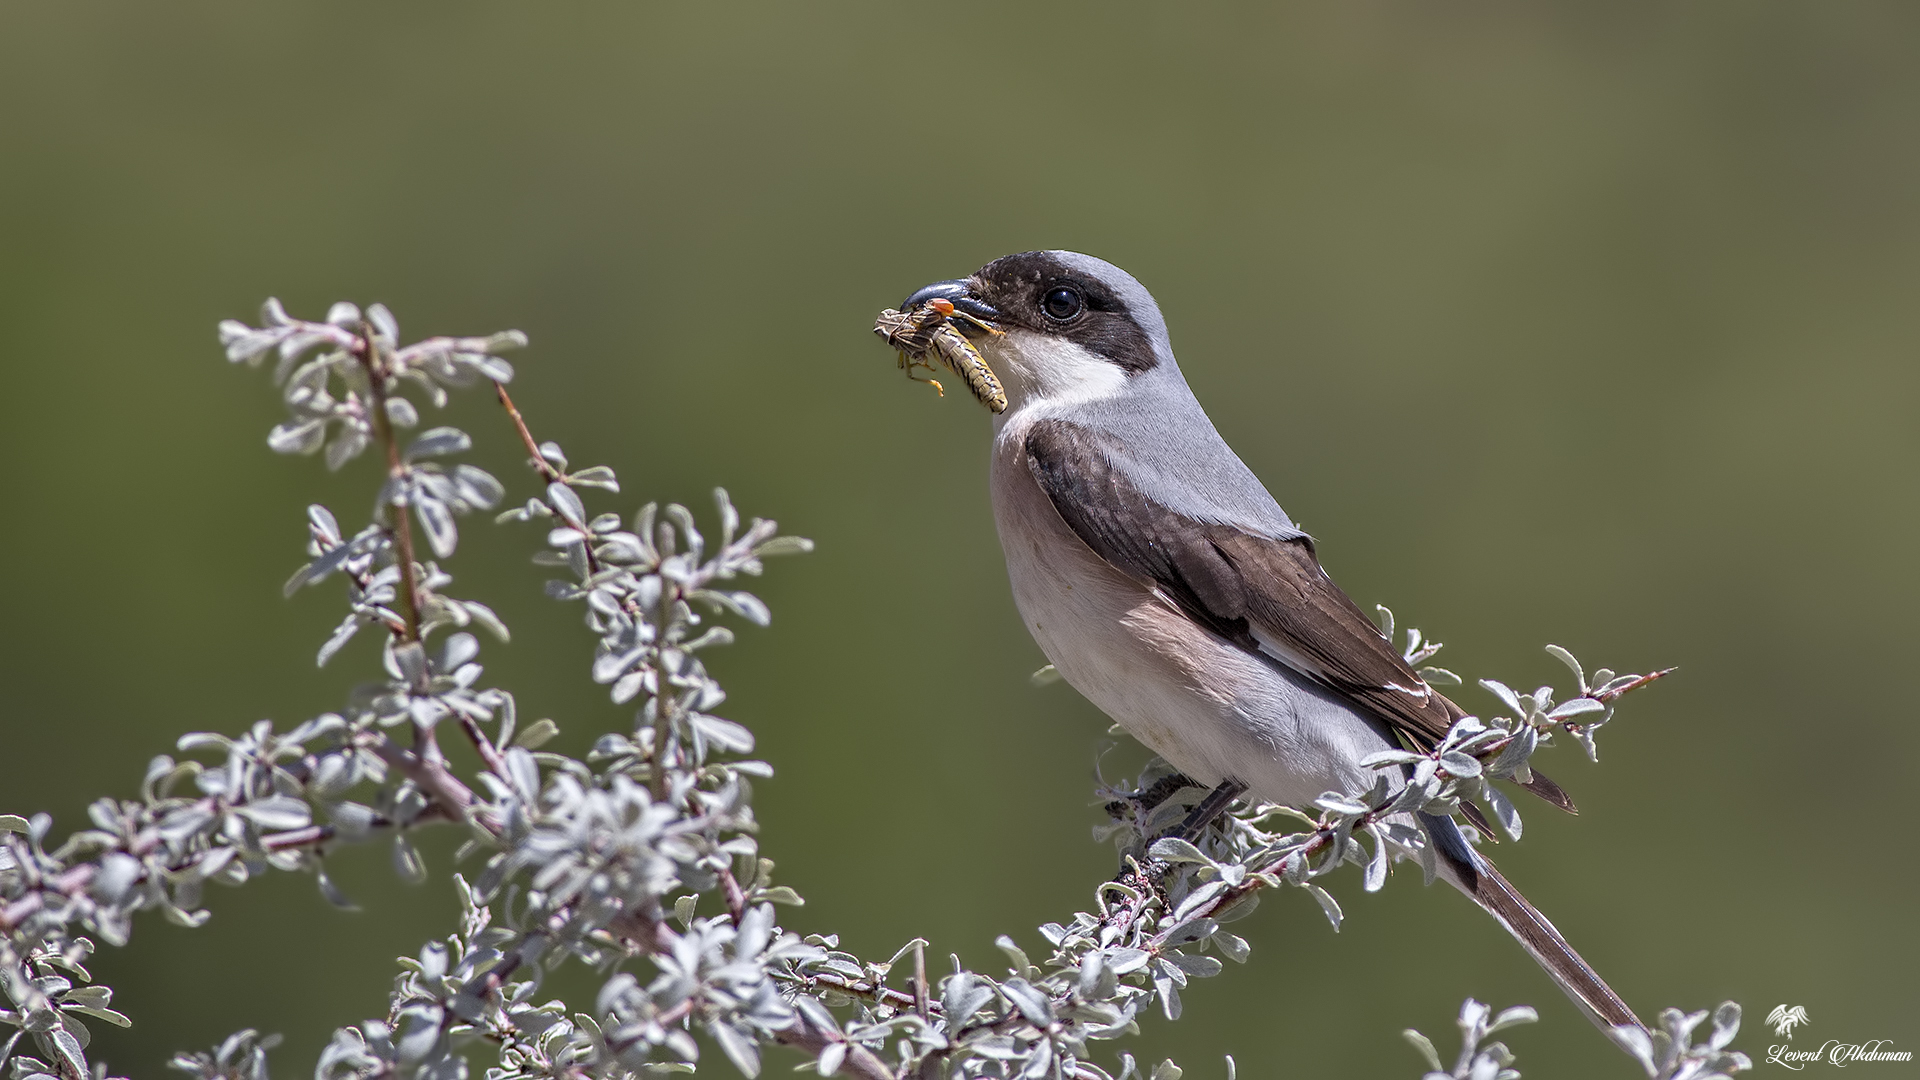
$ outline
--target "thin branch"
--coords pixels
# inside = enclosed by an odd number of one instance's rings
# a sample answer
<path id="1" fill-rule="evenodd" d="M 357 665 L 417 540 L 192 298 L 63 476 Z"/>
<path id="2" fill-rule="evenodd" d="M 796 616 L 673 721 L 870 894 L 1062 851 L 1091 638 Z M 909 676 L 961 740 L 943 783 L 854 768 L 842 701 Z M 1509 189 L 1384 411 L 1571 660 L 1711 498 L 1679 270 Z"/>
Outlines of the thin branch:
<path id="1" fill-rule="evenodd" d="M 441 805 L 452 819 L 458 821 L 473 820 L 496 837 L 501 831 L 501 825 L 486 815 L 475 814 L 472 809 L 478 800 L 472 790 L 446 767 L 444 760 L 435 754 L 431 758 L 401 746 L 390 738 L 380 734 L 372 742 L 372 748 L 384 759 L 407 774 L 427 795 Z M 422 746 L 433 746 L 430 737 Z"/>
<path id="2" fill-rule="evenodd" d="M 374 329 L 370 324 L 362 322 L 356 351 L 368 377 L 371 398 L 370 421 L 375 435 L 384 447 L 389 477 L 396 481 L 403 479 L 407 472 L 387 408 L 386 375 Z M 399 594 L 406 626 L 405 641 L 420 641 L 420 620 L 415 574 L 414 547 L 408 506 L 402 503 L 384 508 L 393 513 L 392 534 L 397 547 L 397 561 L 400 572 Z"/>
<path id="3" fill-rule="evenodd" d="M 531 462 L 539 474 L 550 483 L 563 481 L 563 476 L 544 456 L 526 424 L 522 415 L 513 402 L 503 382 L 494 381 L 498 398 L 514 425 L 530 456 Z"/>
<path id="4" fill-rule="evenodd" d="M 476 750 L 489 771 L 503 778 L 507 777 L 506 765 L 499 752 L 481 729 L 476 719 L 462 711 L 458 716 L 463 731 Z"/>
<path id="5" fill-rule="evenodd" d="M 731 919 L 737 927 L 746 911 L 746 898 L 743 890 L 730 867 L 721 870 L 719 875 L 723 896 Z"/>

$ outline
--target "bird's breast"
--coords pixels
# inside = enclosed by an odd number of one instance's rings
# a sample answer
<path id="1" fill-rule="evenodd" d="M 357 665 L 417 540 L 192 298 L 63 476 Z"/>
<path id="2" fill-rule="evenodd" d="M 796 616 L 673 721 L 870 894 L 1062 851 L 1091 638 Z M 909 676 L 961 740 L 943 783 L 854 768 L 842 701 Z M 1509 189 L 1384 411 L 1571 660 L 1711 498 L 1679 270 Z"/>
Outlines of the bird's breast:
<path id="1" fill-rule="evenodd" d="M 1063 679 L 1145 745 L 1200 782 L 1213 783 L 1231 774 L 1268 800 L 1300 804 L 1333 787 L 1343 791 L 1365 777 L 1355 764 L 1359 757 L 1385 745 L 1372 728 L 1322 691 L 1193 622 L 1150 587 L 1123 574 L 1095 554 L 1067 526 L 1033 476 L 1024 451 L 1026 420 L 1015 415 L 1003 423 L 995 441 L 990 489 L 1015 603 L 1031 635 Z"/>

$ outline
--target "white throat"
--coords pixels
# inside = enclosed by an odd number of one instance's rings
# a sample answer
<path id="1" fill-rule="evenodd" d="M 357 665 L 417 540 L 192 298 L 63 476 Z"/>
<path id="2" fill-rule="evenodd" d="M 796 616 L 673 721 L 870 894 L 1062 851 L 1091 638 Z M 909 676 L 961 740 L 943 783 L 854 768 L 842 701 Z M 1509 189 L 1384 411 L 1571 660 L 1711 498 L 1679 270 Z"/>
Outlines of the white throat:
<path id="1" fill-rule="evenodd" d="M 1024 329 L 1012 329 L 999 336 L 976 339 L 975 343 L 1003 383 L 1009 399 L 1008 415 L 1035 409 L 1051 411 L 1114 396 L 1126 387 L 1128 375 L 1118 366 L 1077 343 L 1061 338 Z"/>

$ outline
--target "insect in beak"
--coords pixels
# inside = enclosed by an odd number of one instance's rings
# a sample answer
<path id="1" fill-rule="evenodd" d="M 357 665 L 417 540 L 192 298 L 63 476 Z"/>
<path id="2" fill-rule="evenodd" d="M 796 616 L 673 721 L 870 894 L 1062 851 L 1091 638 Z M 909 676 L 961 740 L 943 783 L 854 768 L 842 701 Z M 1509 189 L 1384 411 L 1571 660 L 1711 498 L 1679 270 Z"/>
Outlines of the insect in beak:
<path id="1" fill-rule="evenodd" d="M 923 379 L 917 372 L 934 370 L 928 355 L 936 356 L 947 369 L 965 381 L 972 394 L 995 415 L 1007 409 L 1007 399 L 1001 383 L 989 365 L 952 321 L 957 318 L 994 335 L 1004 332 L 971 313 L 958 310 L 950 298 L 932 297 L 908 312 L 886 308 L 876 321 L 874 331 L 898 351 L 899 365 L 913 380 L 930 382 L 943 397 L 942 385 L 930 376 Z"/>

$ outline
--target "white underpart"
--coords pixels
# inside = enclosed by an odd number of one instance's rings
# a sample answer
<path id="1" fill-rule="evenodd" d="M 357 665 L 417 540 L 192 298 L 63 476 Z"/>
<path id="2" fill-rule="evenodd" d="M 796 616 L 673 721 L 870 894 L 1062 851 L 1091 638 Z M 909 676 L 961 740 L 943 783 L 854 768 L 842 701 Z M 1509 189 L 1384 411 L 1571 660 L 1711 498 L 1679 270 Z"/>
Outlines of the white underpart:
<path id="1" fill-rule="evenodd" d="M 1011 329 L 1000 335 L 975 338 L 973 342 L 1001 380 L 1010 402 L 1003 421 L 1030 408 L 1051 412 L 1117 394 L 1126 386 L 1128 376 L 1119 366 L 1072 341 L 1026 329 Z"/>
<path id="2" fill-rule="evenodd" d="M 1024 438 L 1032 420 L 1050 411 L 1051 398 L 1036 398 L 1024 409 L 1003 414 L 996 440 L 990 491 L 1017 607 L 1033 638 L 1066 681 L 1135 737 L 1195 779 L 1210 784 L 1230 775 L 1248 784 L 1258 798 L 1299 806 L 1323 792 L 1365 790 L 1376 774 L 1358 763 L 1368 755 L 1395 745 L 1377 726 L 1319 683 L 1302 657 L 1280 657 L 1283 667 L 1234 645 L 1200 626 L 1155 591 L 1135 582 L 1100 559 L 1070 531 L 1034 478 L 1024 456 Z"/>

